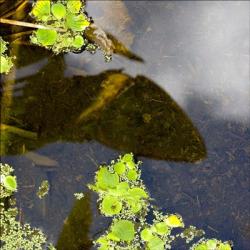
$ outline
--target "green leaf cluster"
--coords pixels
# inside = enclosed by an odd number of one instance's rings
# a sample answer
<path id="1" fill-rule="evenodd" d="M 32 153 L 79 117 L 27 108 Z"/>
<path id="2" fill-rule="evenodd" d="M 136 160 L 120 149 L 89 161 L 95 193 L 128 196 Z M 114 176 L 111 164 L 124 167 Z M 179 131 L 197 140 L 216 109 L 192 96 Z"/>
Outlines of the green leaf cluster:
<path id="1" fill-rule="evenodd" d="M 3 73 L 9 73 L 10 70 L 13 66 L 12 58 L 10 57 L 6 54 L 7 50 L 7 45 L 8 43 L 3 40 L 1 36 L 0 39 L 0 71 L 1 75 Z"/>
<path id="2" fill-rule="evenodd" d="M 90 185 L 90 188 L 100 194 L 100 211 L 106 216 L 113 216 L 122 213 L 130 214 L 131 217 L 135 216 L 135 214 L 140 212 L 143 207 L 147 207 L 149 195 L 145 188 L 139 180 L 140 172 L 138 168 L 138 164 L 135 164 L 132 154 L 127 154 L 120 158 L 109 166 L 103 166 L 97 171 L 95 179 L 95 185 Z"/>
<path id="3" fill-rule="evenodd" d="M 174 240 L 179 237 L 185 239 L 187 244 L 195 239 L 193 238 L 202 237 L 204 233 L 203 230 L 199 230 L 192 226 L 186 228 L 181 216 L 177 214 L 163 214 L 150 204 L 150 197 L 140 177 L 141 173 L 139 167 L 140 162 L 136 164 L 132 153 L 126 154 L 115 161 L 111 161 L 111 165 L 107 166 L 101 166 L 96 173 L 94 185 L 89 185 L 90 189 L 98 193 L 100 205 L 100 212 L 106 216 L 112 216 L 113 220 L 107 231 L 93 243 L 99 246 L 97 250 L 138 250 L 142 249 L 151 250 L 158 250 L 171 249 L 171 245 Z M 216 239 L 208 240 L 203 239 L 190 247 L 191 250 L 231 250 L 231 245 L 227 242 L 222 242 Z M 149 211 L 153 211 L 154 219 L 151 224 L 147 222 L 147 216 Z M 178 234 L 173 233 L 175 228 L 184 230 Z"/>
<path id="4" fill-rule="evenodd" d="M 13 192 L 17 191 L 17 186 L 16 177 L 12 175 L 14 170 L 13 169 L 12 167 L 7 164 L 4 164 L 0 163 L 1 174 L 0 177 L 0 199 L 11 196 L 13 193 Z"/>
<path id="5" fill-rule="evenodd" d="M 12 198 L 13 192 L 17 190 L 17 183 L 16 178 L 13 174 L 13 168 L 7 164 L 0 163 L 1 174 L 0 189 L 0 216 L 1 220 L 0 227 L 0 236 L 1 248 L 2 250 L 19 249 L 31 250 L 35 249 L 40 250 L 45 249 L 56 250 L 52 245 L 46 246 L 46 238 L 44 234 L 40 229 L 36 228 L 32 228 L 29 224 L 25 223 L 21 223 L 17 218 L 18 214 L 18 209 L 14 206 L 16 202 L 13 196 Z M 10 205 L 10 207 L 6 208 L 6 202 L 4 202 L 7 197 Z"/>
<path id="6" fill-rule="evenodd" d="M 85 8 L 84 1 L 78 0 L 70 1 L 72 0 L 60 0 L 56 1 L 48 0 L 38 0 L 34 5 L 31 14 L 33 18 L 35 18 L 37 23 L 47 28 L 45 29 L 39 29 L 36 31 L 34 31 L 31 37 L 31 42 L 40 46 L 50 49 L 57 54 L 63 52 L 67 52 L 80 50 L 84 46 L 88 43 L 84 36 L 84 32 L 86 28 L 90 25 L 90 21 L 85 12 L 84 13 Z"/>
<path id="7" fill-rule="evenodd" d="M 180 227 L 180 228 L 184 227 L 184 224 L 180 215 L 174 214 L 168 215 L 164 215 L 160 212 L 154 211 L 155 219 L 152 225 L 146 223 L 140 233 L 141 240 L 145 242 L 146 249 L 151 250 L 164 250 L 167 245 L 170 245 L 174 238 L 171 235 L 171 231 L 173 228 Z M 171 224 L 168 222 L 170 218 L 174 218 L 175 224 Z"/>
<path id="8" fill-rule="evenodd" d="M 192 250 L 231 250 L 232 248 L 231 243 L 227 242 L 223 242 L 219 240 L 215 239 L 204 239 L 199 242 L 200 243 L 195 244 L 192 248 Z"/>

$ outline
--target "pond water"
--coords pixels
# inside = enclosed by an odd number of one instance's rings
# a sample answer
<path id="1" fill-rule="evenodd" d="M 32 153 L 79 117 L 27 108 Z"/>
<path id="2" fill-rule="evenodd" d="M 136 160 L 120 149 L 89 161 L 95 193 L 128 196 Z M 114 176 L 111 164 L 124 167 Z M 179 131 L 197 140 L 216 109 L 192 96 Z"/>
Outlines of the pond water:
<path id="1" fill-rule="evenodd" d="M 58 243 L 58 249 L 94 249 L 90 242 L 106 229 L 111 221 L 98 213 L 95 194 L 89 191 L 85 185 L 93 181 L 95 172 L 100 164 L 108 163 L 124 152 L 134 152 L 136 159 L 143 161 L 142 178 L 157 206 L 163 211 L 180 213 L 187 225 L 191 224 L 205 230 L 207 236 L 233 241 L 236 250 L 250 250 L 250 127 L 249 24 L 249 1 L 124 1 L 89 1 L 87 9 L 98 25 L 112 34 L 143 59 L 142 63 L 117 55 L 109 63 L 105 63 L 101 51 L 92 56 L 86 52 L 55 57 L 44 49 L 22 45 L 13 45 L 13 52 L 17 55 L 15 73 L 1 78 L 2 91 L 1 122 L 32 132 L 24 137 L 17 133 L 1 134 L 1 162 L 8 163 L 14 167 L 19 186 L 17 201 L 24 220 L 43 229 L 53 243 Z M 41 200 L 35 195 L 39 185 L 46 178 L 52 187 L 46 199 Z M 82 201 L 76 201 L 73 194 L 82 191 L 87 195 Z M 179 244 L 173 249 L 187 249 Z M 74 223 L 67 227 L 70 218 Z"/>

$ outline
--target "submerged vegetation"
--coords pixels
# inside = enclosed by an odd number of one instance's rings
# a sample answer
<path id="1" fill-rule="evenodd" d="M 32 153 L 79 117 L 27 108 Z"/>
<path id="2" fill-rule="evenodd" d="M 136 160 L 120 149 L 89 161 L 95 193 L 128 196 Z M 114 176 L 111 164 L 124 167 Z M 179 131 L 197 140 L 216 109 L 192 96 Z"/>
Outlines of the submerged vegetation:
<path id="1" fill-rule="evenodd" d="M 51 245 L 46 245 L 46 238 L 44 234 L 41 230 L 37 228 L 32 228 L 28 223 L 24 223 L 19 219 L 18 221 L 18 215 L 19 215 L 17 207 L 15 205 L 15 200 L 12 195 L 17 191 L 17 185 L 16 178 L 13 174 L 13 168 L 6 164 L 0 164 L 1 171 L 0 194 L 0 217 L 1 221 L 0 226 L 0 245 L 2 250 L 19 249 L 25 250 L 42 249 L 46 246 L 51 250 L 55 248 Z"/>
<path id="2" fill-rule="evenodd" d="M 141 249 L 154 250 L 158 250 L 171 249 L 173 241 L 179 238 L 185 239 L 187 245 L 197 237 L 202 237 L 204 232 L 193 227 L 195 226 L 185 227 L 182 217 L 177 214 L 164 214 L 151 205 L 150 201 L 152 200 L 141 178 L 141 172 L 139 166 L 141 162 L 135 163 L 132 154 L 125 154 L 116 161 L 112 161 L 109 166 L 103 166 L 96 172 L 95 183 L 88 187 L 99 194 L 99 200 L 98 198 L 100 212 L 105 216 L 113 218 L 110 226 L 106 233 L 100 236 L 94 243 L 99 246 L 98 250 L 137 250 Z M 202 238 L 199 242 L 192 245 L 189 249 L 196 250 L 230 250 L 231 246 L 229 242 L 222 242 L 216 239 L 208 239 Z M 149 224 L 150 216 L 150 212 L 154 216 L 153 220 Z M 178 228 L 183 230 L 178 233 L 174 230 Z"/>

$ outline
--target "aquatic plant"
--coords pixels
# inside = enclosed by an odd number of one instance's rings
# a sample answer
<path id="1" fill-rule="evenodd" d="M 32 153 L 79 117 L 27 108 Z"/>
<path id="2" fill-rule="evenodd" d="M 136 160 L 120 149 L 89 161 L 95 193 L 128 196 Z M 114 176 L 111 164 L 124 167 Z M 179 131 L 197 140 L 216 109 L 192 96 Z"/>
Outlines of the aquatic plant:
<path id="1" fill-rule="evenodd" d="M 0 216 L 1 220 L 0 227 L 0 232 L 1 250 L 19 249 L 32 250 L 34 249 L 41 250 L 46 248 L 51 250 L 56 249 L 50 244 L 46 244 L 46 237 L 42 231 L 37 228 L 33 228 L 27 223 L 23 223 L 19 220 L 17 220 L 18 214 L 18 210 L 15 206 L 15 200 L 12 195 L 17 189 L 17 185 L 16 178 L 13 174 L 13 168 L 7 164 L 0 163 L 1 174 L 0 191 Z M 10 203 L 7 205 L 5 204 Z"/>
<path id="2" fill-rule="evenodd" d="M 78 200 L 80 200 L 84 198 L 85 196 L 83 192 L 77 192 L 79 193 L 74 193 L 75 198 Z"/>
<path id="3" fill-rule="evenodd" d="M 7 49 L 7 47 L 8 43 L 2 39 L 1 35 L 0 38 L 0 58 L 1 56 L 0 61 L 0 73 L 9 73 L 10 70 L 13 66 L 13 58 L 9 57 L 6 52 L 7 52 L 8 47 Z"/>
<path id="4" fill-rule="evenodd" d="M 182 217 L 178 214 L 164 214 L 151 205 L 151 198 L 141 178 L 141 171 L 139 166 L 142 162 L 135 162 L 132 154 L 126 154 L 115 161 L 111 161 L 110 165 L 100 167 L 95 176 L 95 183 L 87 186 L 92 190 L 98 193 L 99 199 L 98 198 L 100 212 L 105 216 L 113 218 L 112 222 L 107 231 L 96 240 L 93 243 L 98 246 L 98 250 L 137 250 L 141 249 L 154 250 L 158 250 L 171 249 L 172 242 L 178 238 L 185 239 L 187 244 L 194 240 L 194 238 L 203 236 L 204 232 L 193 226 L 185 227 Z M 214 239 L 207 239 L 203 238 L 191 246 L 190 250 L 230 250 L 232 245 L 228 242 L 224 242 Z M 150 211 L 154 216 L 152 223 L 148 223 L 148 217 Z M 174 233 L 176 228 L 183 231 L 179 233 Z"/>
<path id="5" fill-rule="evenodd" d="M 17 185 L 16 178 L 13 174 L 14 169 L 10 166 L 8 164 L 4 164 L 0 163 L 0 168 L 1 172 L 0 179 L 0 199 L 2 199 L 11 196 L 17 189 Z"/>
<path id="6" fill-rule="evenodd" d="M 104 31 L 99 26 L 95 25 L 93 20 L 89 17 L 85 9 L 85 4 L 86 0 L 38 0 L 33 3 L 33 8 L 29 14 L 34 20 L 34 22 L 9 19 L 0 17 L 0 23 L 17 26 L 33 28 L 34 29 L 30 38 L 31 42 L 36 45 L 40 46 L 52 51 L 56 54 L 70 52 L 74 52 L 78 53 L 84 50 L 94 54 L 98 48 L 103 52 L 105 61 L 111 61 L 113 53 L 121 55 L 131 60 L 143 62 L 142 58 L 132 52 L 122 43 L 112 35 Z M 0 73 L 8 73 L 11 67 L 13 66 L 11 58 L 1 54 L 1 69 Z M 10 8 L 9 13 L 19 13 L 19 10 Z M 27 30 L 19 33 L 24 35 L 27 34 Z M 26 6 L 30 3 L 24 1 L 26 4 L 21 6 Z M 29 41 L 23 41 L 26 43 Z"/>
<path id="7" fill-rule="evenodd" d="M 202 240 L 194 245 L 191 249 L 192 250 L 231 250 L 231 244 L 230 246 L 229 242 L 223 242 L 219 240 L 215 239 L 202 239 Z"/>
<path id="8" fill-rule="evenodd" d="M 48 194 L 50 186 L 48 181 L 47 180 L 43 180 L 41 183 L 37 192 L 37 196 L 41 199 L 43 198 Z"/>
<path id="9" fill-rule="evenodd" d="M 45 28 L 40 28 L 33 32 L 31 38 L 31 42 L 40 46 L 50 49 L 57 54 L 62 52 L 77 51 L 81 50 L 81 48 L 89 43 L 85 37 L 84 34 L 85 29 L 90 25 L 90 20 L 87 15 L 85 11 L 85 2 L 80 0 L 76 0 L 72 1 L 64 0 L 53 1 L 49 0 L 38 0 L 34 5 L 30 15 L 36 20 L 36 24 L 43 26 Z"/>

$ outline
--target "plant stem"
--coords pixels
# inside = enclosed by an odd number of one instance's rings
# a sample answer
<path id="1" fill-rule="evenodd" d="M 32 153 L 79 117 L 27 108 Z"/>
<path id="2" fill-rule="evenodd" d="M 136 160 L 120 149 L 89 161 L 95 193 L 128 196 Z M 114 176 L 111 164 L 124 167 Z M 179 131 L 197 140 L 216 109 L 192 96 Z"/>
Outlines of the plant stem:
<path id="1" fill-rule="evenodd" d="M 3 23 L 7 24 L 20 26 L 33 28 L 38 29 L 55 30 L 62 31 L 66 31 L 62 29 L 56 29 L 52 27 L 48 27 L 43 25 L 35 24 L 27 22 L 12 20 L 8 19 L 0 18 L 0 23 Z"/>

